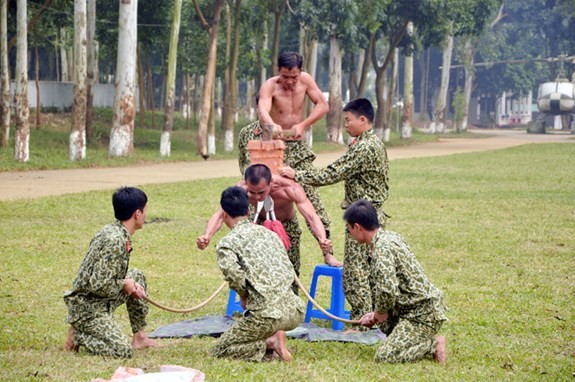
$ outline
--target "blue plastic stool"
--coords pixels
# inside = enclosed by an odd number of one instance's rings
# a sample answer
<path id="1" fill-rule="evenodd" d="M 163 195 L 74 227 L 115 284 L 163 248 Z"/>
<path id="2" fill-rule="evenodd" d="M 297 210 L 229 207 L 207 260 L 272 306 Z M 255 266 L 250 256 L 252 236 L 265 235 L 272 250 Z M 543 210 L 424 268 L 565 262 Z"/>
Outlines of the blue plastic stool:
<path id="1" fill-rule="evenodd" d="M 315 266 L 309 293 L 311 297 L 315 298 L 315 294 L 317 285 L 317 281 L 320 276 L 331 277 L 331 299 L 330 308 L 326 310 L 333 315 L 343 318 L 349 319 L 350 316 L 349 311 L 345 311 L 345 297 L 342 284 L 342 267 L 333 267 L 323 264 Z M 308 301 L 305 319 L 306 323 L 310 322 L 311 318 L 323 319 L 332 321 L 332 328 L 335 330 L 344 330 L 344 323 L 331 319 L 319 310 L 314 308 L 313 304 Z"/>
<path id="2" fill-rule="evenodd" d="M 230 289 L 230 293 L 229 294 L 227 307 L 226 311 L 226 315 L 232 317 L 234 312 L 237 311 L 241 313 L 245 312 L 244 311 L 244 310 L 241 306 L 241 301 L 237 296 L 236 292 L 232 289 Z"/>

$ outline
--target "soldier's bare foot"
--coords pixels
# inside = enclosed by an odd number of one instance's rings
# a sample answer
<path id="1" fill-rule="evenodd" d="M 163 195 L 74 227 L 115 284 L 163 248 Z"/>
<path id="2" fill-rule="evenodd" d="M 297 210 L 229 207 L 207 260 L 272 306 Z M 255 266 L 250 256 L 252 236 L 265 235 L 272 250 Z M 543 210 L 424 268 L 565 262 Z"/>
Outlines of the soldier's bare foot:
<path id="1" fill-rule="evenodd" d="M 358 333 L 362 332 L 360 330 L 356 330 L 356 329 L 351 328 L 346 330 L 342 333 L 347 334 L 354 333 Z"/>
<path id="2" fill-rule="evenodd" d="M 437 362 L 441 364 L 445 364 L 446 360 L 446 337 L 444 336 L 437 336 L 436 339 L 437 341 L 436 350 L 434 354 L 434 357 Z"/>
<path id="3" fill-rule="evenodd" d="M 65 341 L 64 347 L 64 351 L 69 352 L 73 352 L 78 351 L 78 346 L 75 345 L 74 340 L 74 329 L 71 325 L 68 329 L 67 335 Z"/>
<path id="4" fill-rule="evenodd" d="M 284 331 L 277 331 L 273 336 L 269 337 L 266 341 L 266 347 L 274 351 L 282 360 L 286 362 L 290 362 L 293 358 L 286 346 L 286 335 Z M 275 354 L 273 354 L 271 358 L 275 358 Z"/>
<path id="5" fill-rule="evenodd" d="M 326 264 L 333 267 L 342 267 L 343 265 L 343 263 L 337 260 L 333 254 L 327 254 L 324 256 L 324 260 L 325 264 Z"/>
<path id="6" fill-rule="evenodd" d="M 132 344 L 132 348 L 135 349 L 141 349 L 153 347 L 162 347 L 164 346 L 153 340 L 147 337 L 146 333 L 142 330 L 133 335 Z"/>

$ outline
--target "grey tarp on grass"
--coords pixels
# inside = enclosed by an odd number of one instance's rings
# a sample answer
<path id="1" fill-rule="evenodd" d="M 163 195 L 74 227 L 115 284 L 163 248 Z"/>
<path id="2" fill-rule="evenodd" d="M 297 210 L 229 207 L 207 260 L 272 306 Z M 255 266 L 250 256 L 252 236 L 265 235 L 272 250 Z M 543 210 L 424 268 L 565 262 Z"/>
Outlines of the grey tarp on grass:
<path id="1" fill-rule="evenodd" d="M 192 336 L 207 336 L 218 337 L 235 323 L 234 319 L 228 316 L 207 316 L 195 319 L 182 321 L 166 325 L 159 328 L 148 336 L 152 338 L 188 338 Z M 346 333 L 328 328 L 319 327 L 311 323 L 302 323 L 295 329 L 286 333 L 288 337 L 315 342 L 322 341 L 352 342 L 371 345 L 384 340 L 387 336 L 378 329 L 371 330 L 367 332 Z"/>

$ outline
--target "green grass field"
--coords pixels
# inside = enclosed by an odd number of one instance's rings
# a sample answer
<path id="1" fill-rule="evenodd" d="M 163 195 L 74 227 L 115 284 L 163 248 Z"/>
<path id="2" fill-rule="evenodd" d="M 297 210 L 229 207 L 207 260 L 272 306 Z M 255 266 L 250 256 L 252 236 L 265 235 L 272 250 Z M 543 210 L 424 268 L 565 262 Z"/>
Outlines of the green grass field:
<path id="1" fill-rule="evenodd" d="M 203 370 L 207 381 L 425 381 L 534 380 L 572 381 L 575 374 L 575 259 L 575 180 L 573 169 L 575 144 L 564 143 L 523 146 L 499 151 L 393 161 L 390 165 L 391 188 L 386 210 L 392 217 L 387 228 L 403 234 L 434 284 L 444 291 L 449 317 L 442 330 L 448 340 L 448 365 L 441 366 L 428 359 L 412 364 L 389 365 L 372 362 L 376 346 L 327 342 L 287 341 L 295 360 L 289 364 L 276 362 L 260 364 L 214 359 L 207 355 L 215 340 L 210 338 L 160 340 L 168 347 L 137 351 L 133 359 L 117 360 L 63 352 L 66 310 L 61 294 L 69 288 L 93 234 L 112 219 L 111 191 L 93 192 L 13 202 L 0 202 L 0 328 L 0 381 L 88 381 L 97 377 L 109 378 L 118 366 L 142 367 L 149 372 L 158 371 L 161 364 L 176 364 Z M 190 307 L 207 298 L 223 281 L 216 264 L 213 246 L 227 229 L 215 237 L 208 251 L 198 251 L 194 242 L 218 204 L 220 191 L 237 181 L 232 178 L 143 187 L 149 197 L 149 223 L 134 236 L 131 266 L 146 271 L 150 297 L 169 306 Z M 184 315 L 173 314 L 150 307 L 148 331 L 184 319 L 225 313 L 227 293 L 223 293 L 200 312 Z M 334 223 L 334 248 L 340 260 L 343 252 L 343 224 L 339 207 L 343 192 L 343 184 L 322 188 L 322 196 Z M 302 240 L 302 282 L 308 286 L 314 266 L 323 258 L 307 230 Z M 124 307 L 116 311 L 116 317 L 130 333 Z M 321 285 L 319 302 L 326 305 L 329 285 Z"/>

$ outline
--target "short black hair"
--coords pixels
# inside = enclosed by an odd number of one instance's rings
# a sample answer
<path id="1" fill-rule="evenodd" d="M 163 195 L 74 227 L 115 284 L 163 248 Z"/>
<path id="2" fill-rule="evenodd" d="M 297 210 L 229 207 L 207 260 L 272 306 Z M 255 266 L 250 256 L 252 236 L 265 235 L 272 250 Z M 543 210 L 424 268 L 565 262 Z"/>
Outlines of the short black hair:
<path id="1" fill-rule="evenodd" d="M 372 104 L 368 99 L 364 98 L 357 98 L 347 103 L 343 109 L 344 112 L 349 112 L 358 117 L 363 116 L 367 119 L 369 123 L 373 123 L 374 117 L 374 110 Z"/>
<path id="2" fill-rule="evenodd" d="M 367 230 L 374 230 L 380 227 L 376 209 L 373 206 L 370 202 L 364 199 L 361 199 L 351 204 L 346 210 L 343 217 L 346 222 L 351 225 L 358 224 Z"/>
<path id="3" fill-rule="evenodd" d="M 147 203 L 147 196 L 144 191 L 134 187 L 121 187 L 115 191 L 112 197 L 112 202 L 114 210 L 115 218 L 120 221 L 126 221 L 131 218 L 135 211 L 139 210 L 143 211 Z"/>
<path id="4" fill-rule="evenodd" d="M 226 188 L 223 192 L 222 191 L 220 202 L 221 207 L 230 217 L 235 218 L 239 216 L 244 216 L 248 214 L 249 203 L 248 198 L 246 191 L 243 188 L 236 186 Z"/>
<path id="5" fill-rule="evenodd" d="M 299 53 L 291 51 L 286 52 L 282 52 L 278 57 L 278 69 L 285 68 L 287 69 L 298 68 L 301 70 L 303 65 L 303 58 Z"/>
<path id="6" fill-rule="evenodd" d="M 260 183 L 261 179 L 265 179 L 266 183 L 270 184 L 272 176 L 271 171 L 269 167 L 263 164 L 253 164 L 246 169 L 244 173 L 244 179 L 247 184 L 257 185 Z"/>

